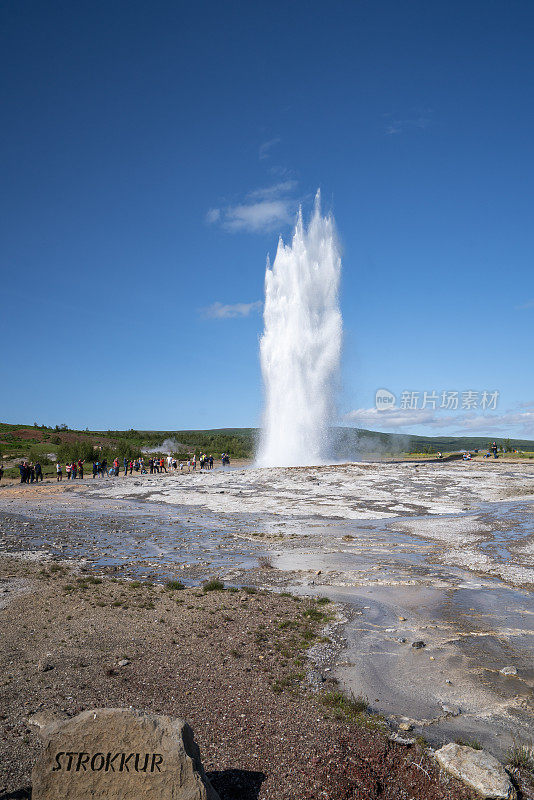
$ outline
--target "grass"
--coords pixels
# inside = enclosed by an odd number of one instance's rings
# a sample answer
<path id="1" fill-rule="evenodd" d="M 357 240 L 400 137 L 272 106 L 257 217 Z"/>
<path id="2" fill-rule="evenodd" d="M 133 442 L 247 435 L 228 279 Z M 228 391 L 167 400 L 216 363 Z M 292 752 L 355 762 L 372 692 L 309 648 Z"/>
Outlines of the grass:
<path id="1" fill-rule="evenodd" d="M 224 591 L 225 587 L 222 581 L 218 579 L 213 579 L 203 583 L 202 587 L 204 592 L 215 591 Z"/>
<path id="2" fill-rule="evenodd" d="M 169 591 L 173 591 L 182 590 L 185 588 L 183 583 L 177 580 L 169 580 L 165 585 L 165 589 Z"/>
<path id="3" fill-rule="evenodd" d="M 429 743 L 427 739 L 423 736 L 422 735 L 418 735 L 415 739 L 417 745 L 418 744 L 421 748 L 425 749 L 429 747 Z"/>
<path id="4" fill-rule="evenodd" d="M 516 743 L 507 753 L 507 763 L 514 767 L 524 770 L 534 776 L 534 749 L 532 745 L 521 745 Z"/>
<path id="5" fill-rule="evenodd" d="M 482 746 L 478 740 L 474 739 L 470 740 L 466 740 L 459 738 L 455 739 L 456 744 L 469 747 L 475 750 L 481 750 Z"/>
<path id="6" fill-rule="evenodd" d="M 327 692 L 321 696 L 320 700 L 323 705 L 333 710 L 336 718 L 355 719 L 368 712 L 368 699 L 360 695 L 356 697 L 347 695 L 338 690 L 337 691 Z"/>
<path id="7" fill-rule="evenodd" d="M 325 620 L 327 617 L 327 615 L 321 611 L 315 608 L 310 608 L 303 612 L 303 616 L 308 619 L 319 622 Z"/>

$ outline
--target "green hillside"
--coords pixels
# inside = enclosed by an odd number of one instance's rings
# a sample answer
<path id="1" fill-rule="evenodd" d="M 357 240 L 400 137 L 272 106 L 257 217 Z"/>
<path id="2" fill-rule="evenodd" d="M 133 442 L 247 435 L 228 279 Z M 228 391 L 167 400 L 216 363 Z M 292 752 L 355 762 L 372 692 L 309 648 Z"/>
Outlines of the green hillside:
<path id="1" fill-rule="evenodd" d="M 53 428 L 35 425 L 19 425 L 0 423 L 0 457 L 9 462 L 24 457 L 46 464 L 49 456 L 63 461 L 81 457 L 90 462 L 96 453 L 103 457 L 134 457 L 149 449 L 155 452 L 172 452 L 183 459 L 194 453 L 206 452 L 217 458 L 225 451 L 232 458 L 249 458 L 253 456 L 259 432 L 256 428 L 225 428 L 206 430 L 151 431 L 143 430 L 110 430 L 104 431 L 72 430 L 64 425 Z M 349 460 L 368 455 L 404 455 L 412 453 L 443 453 L 487 448 L 492 440 L 487 437 L 432 437 L 382 433 L 363 429 L 338 427 L 333 430 L 333 457 Z M 534 452 L 534 441 L 521 439 L 505 439 L 501 437 L 496 440 L 499 446 L 509 450 Z"/>

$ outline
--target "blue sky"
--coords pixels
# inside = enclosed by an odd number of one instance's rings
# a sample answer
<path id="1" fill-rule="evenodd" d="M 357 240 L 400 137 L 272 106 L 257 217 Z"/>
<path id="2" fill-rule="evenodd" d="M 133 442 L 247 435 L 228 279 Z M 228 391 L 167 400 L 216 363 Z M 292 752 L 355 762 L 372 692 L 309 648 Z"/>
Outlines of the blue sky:
<path id="1" fill-rule="evenodd" d="M 8 0 L 1 7 L 3 124 L 0 130 L 3 188 L 0 211 L 2 294 L 2 420 L 78 427 L 171 429 L 258 425 L 262 398 L 258 358 L 265 257 L 274 254 L 279 233 L 287 237 L 299 202 L 308 214 L 316 188 L 321 187 L 324 207 L 334 212 L 343 246 L 342 307 L 345 331 L 340 421 L 381 430 L 534 436 L 534 379 L 532 371 L 533 279 L 534 4 L 522 2 L 431 2 L 212 2 L 32 2 Z M 402 409 L 402 392 L 421 392 L 459 392 L 459 409 Z M 496 409 L 461 409 L 462 392 L 498 391 Z M 397 398 L 395 410 L 376 412 L 375 391 L 388 388 Z"/>

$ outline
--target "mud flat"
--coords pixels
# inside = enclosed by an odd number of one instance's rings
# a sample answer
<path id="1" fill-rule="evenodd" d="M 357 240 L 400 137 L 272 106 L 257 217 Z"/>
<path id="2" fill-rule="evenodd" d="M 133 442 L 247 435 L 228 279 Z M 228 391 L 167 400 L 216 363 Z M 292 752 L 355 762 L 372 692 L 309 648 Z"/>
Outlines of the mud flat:
<path id="1" fill-rule="evenodd" d="M 373 709 L 436 744 L 456 738 L 478 741 L 500 757 L 514 741 L 527 742 L 534 737 L 534 600 L 534 469 L 528 465 L 487 463 L 447 464 L 361 464 L 289 469 L 233 469 L 187 475 L 149 476 L 53 487 L 42 486 L 26 495 L 6 489 L 0 495 L 0 520 L 4 552 L 40 553 L 45 558 L 68 559 L 112 575 L 163 581 L 178 577 L 188 586 L 215 575 L 236 586 L 248 584 L 309 595 L 324 595 L 344 603 L 346 647 L 331 667 L 345 689 L 367 697 Z"/>

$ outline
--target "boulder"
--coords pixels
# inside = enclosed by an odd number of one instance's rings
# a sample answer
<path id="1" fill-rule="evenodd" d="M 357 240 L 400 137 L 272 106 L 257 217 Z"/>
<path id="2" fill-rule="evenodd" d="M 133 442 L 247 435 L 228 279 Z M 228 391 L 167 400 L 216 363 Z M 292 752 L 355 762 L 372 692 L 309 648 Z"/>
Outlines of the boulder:
<path id="1" fill-rule="evenodd" d="M 476 750 L 467 746 L 451 743 L 444 746 L 435 752 L 435 757 L 442 768 L 477 792 L 484 798 L 495 800 L 516 800 L 516 792 L 508 774 L 498 760 L 484 750 Z"/>
<path id="2" fill-rule="evenodd" d="M 151 715 L 131 709 L 94 709 L 64 721 L 56 722 L 41 730 L 44 749 L 32 772 L 32 800 L 85 800 L 91 798 L 104 798 L 110 800 L 220 800 L 203 771 L 199 749 L 194 741 L 192 729 L 184 721 L 164 716 Z"/>

